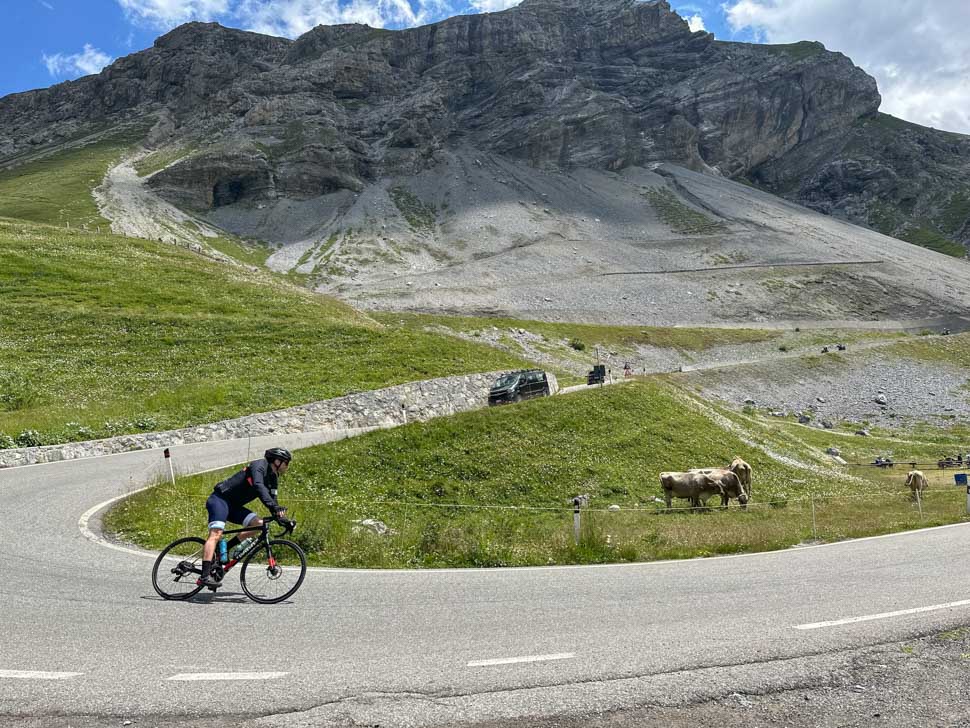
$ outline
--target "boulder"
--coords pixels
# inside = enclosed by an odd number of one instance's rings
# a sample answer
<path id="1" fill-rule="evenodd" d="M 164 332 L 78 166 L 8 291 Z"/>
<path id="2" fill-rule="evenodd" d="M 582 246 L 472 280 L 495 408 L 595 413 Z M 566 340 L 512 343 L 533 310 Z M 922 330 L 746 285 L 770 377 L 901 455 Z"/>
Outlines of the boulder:
<path id="1" fill-rule="evenodd" d="M 363 519 L 353 521 L 354 525 L 352 529 L 353 533 L 369 532 L 381 536 L 388 536 L 396 533 L 380 520 L 372 519 Z"/>

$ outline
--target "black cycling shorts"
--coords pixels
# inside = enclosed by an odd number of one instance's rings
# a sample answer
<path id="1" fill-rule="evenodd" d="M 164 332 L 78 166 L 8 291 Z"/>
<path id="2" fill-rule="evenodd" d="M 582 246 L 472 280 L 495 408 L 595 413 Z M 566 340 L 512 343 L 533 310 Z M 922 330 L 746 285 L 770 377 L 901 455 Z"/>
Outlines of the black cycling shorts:
<path id="1" fill-rule="evenodd" d="M 239 524 L 245 527 L 250 525 L 252 521 L 258 518 L 257 514 L 243 506 L 231 505 L 217 493 L 213 493 L 207 498 L 206 505 L 209 521 L 208 528 L 225 530 L 227 520 L 232 523 Z"/>

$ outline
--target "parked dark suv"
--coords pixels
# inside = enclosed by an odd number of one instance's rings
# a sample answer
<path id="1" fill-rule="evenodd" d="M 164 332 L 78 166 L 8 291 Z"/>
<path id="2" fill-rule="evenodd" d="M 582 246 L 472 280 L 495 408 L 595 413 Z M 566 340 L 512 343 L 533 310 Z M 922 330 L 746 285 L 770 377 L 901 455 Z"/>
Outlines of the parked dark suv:
<path id="1" fill-rule="evenodd" d="M 490 390 L 488 400 L 489 405 L 496 405 L 519 401 L 536 397 L 548 396 L 555 393 L 559 389 L 554 375 L 540 370 L 521 370 L 501 376 L 493 385 Z"/>
<path id="2" fill-rule="evenodd" d="M 606 366 L 598 364 L 599 365 L 594 365 L 593 369 L 587 374 L 587 385 L 603 384 L 606 380 Z"/>

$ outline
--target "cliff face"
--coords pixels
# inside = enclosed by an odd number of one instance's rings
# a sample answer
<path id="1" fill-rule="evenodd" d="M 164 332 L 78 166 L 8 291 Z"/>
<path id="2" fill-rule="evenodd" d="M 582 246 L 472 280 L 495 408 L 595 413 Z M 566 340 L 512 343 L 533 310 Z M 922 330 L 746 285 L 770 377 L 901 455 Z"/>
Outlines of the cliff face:
<path id="1" fill-rule="evenodd" d="M 754 167 L 748 174 L 752 180 L 769 190 L 821 211 L 925 247 L 959 256 L 970 250 L 970 137 L 921 127 L 883 114 L 860 117 L 839 135 L 813 140 L 778 158 Z"/>
<path id="2" fill-rule="evenodd" d="M 861 120 L 872 119 L 881 101 L 874 80 L 842 56 L 814 43 L 769 46 L 716 42 L 709 33 L 693 33 L 664 0 L 528 0 L 502 13 L 457 17 L 430 26 L 392 32 L 354 25 L 315 28 L 294 42 L 202 24 L 188 24 L 160 38 L 151 49 L 116 61 L 100 75 L 0 100 L 0 157 L 9 157 L 131 117 L 150 116 L 157 121 L 147 141 L 156 146 L 181 144 L 195 152 L 152 178 L 152 185 L 172 201 L 195 210 L 360 190 L 380 177 L 415 174 L 437 165 L 444 151 L 475 148 L 526 162 L 537 168 L 589 167 L 610 170 L 666 162 L 754 182 L 824 210 L 870 224 L 870 197 L 891 206 L 899 201 L 880 175 L 887 151 L 871 144 Z M 942 165 L 970 159 L 965 142 L 954 142 Z M 851 138 L 866 149 L 857 164 L 845 164 L 845 152 Z M 865 193 L 860 199 L 845 191 L 857 187 Z"/>

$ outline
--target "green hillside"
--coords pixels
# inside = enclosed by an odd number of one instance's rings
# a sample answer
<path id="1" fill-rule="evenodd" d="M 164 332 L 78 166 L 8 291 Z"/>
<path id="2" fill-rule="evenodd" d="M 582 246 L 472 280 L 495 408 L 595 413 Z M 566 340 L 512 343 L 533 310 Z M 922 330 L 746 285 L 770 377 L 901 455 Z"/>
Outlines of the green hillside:
<path id="1" fill-rule="evenodd" d="M 179 248 L 154 242 L 0 219 L 0 298 L 0 438 L 0 446 L 31 445 L 198 424 L 426 378 L 522 366 L 525 362 L 495 349 L 429 333 L 391 330 L 336 301 L 292 285 L 282 277 L 221 264 Z"/>
<path id="2" fill-rule="evenodd" d="M 134 135 L 120 133 L 90 144 L 52 154 L 22 166 L 0 171 L 0 218 L 13 218 L 92 230 L 101 225 L 107 231 L 108 223 L 100 214 L 90 192 L 101 183 L 109 166 L 121 158 L 133 143 Z"/>
<path id="3" fill-rule="evenodd" d="M 828 540 L 961 520 L 966 515 L 961 491 L 934 487 L 923 504 L 923 517 L 896 480 L 881 471 L 853 475 L 833 472 L 821 449 L 770 423 L 719 412 L 663 381 L 650 380 L 456 415 L 301 451 L 281 487 L 280 499 L 300 522 L 296 536 L 316 564 L 375 567 L 496 566 L 646 560 L 783 548 L 816 538 Z M 204 533 L 206 495 L 228 471 L 189 478 L 140 493 L 111 511 L 105 525 L 123 538 L 156 548 L 185 533 Z M 745 458 L 754 469 L 754 503 L 745 513 L 736 508 L 707 514 L 669 513 L 653 499 L 662 495 L 658 480 L 660 471 L 724 464 L 737 454 Z M 571 497 L 590 494 L 579 546 L 573 544 Z M 354 520 L 378 518 L 395 531 L 385 538 L 354 528 Z M 785 460 L 767 453 L 784 453 Z"/>
<path id="4" fill-rule="evenodd" d="M 287 277 L 226 265 L 173 246 L 109 234 L 91 195 L 110 165 L 131 149 L 140 132 L 120 130 L 90 144 L 56 152 L 0 173 L 0 297 L 0 447 L 28 446 L 199 424 L 427 378 L 523 366 L 526 362 L 493 348 L 417 331 L 391 330 L 335 300 L 298 287 Z M 222 241 L 228 253 L 245 259 L 244 251 Z"/>

